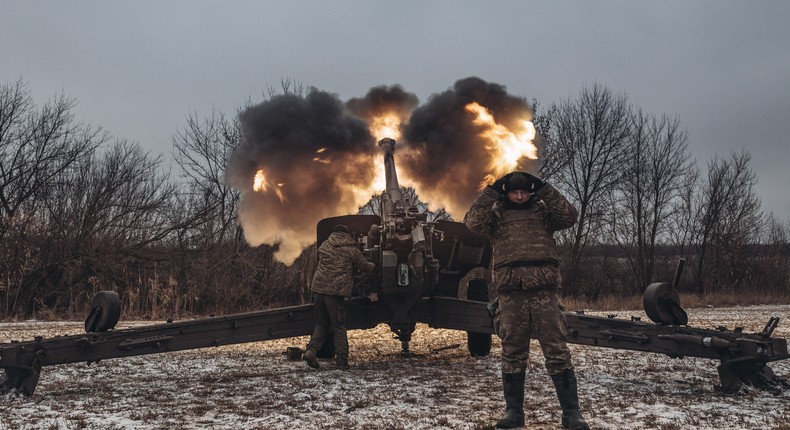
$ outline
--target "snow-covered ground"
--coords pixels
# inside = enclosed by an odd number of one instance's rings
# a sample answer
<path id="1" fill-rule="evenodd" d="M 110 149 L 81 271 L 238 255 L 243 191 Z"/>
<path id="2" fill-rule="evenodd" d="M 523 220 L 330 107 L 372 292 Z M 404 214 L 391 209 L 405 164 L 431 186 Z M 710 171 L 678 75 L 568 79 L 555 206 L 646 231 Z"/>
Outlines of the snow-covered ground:
<path id="1" fill-rule="evenodd" d="M 400 342 L 394 340 L 385 325 L 372 330 L 350 332 L 351 371 L 336 370 L 333 362 L 323 362 L 319 370 L 310 369 L 302 362 L 288 361 L 285 352 L 288 346 L 304 347 L 305 337 L 165 354 L 108 360 L 92 365 L 79 364 L 45 367 L 34 396 L 28 397 L 15 394 L 0 395 L 0 429 L 473 429 L 491 429 L 503 411 L 499 362 L 501 347 L 495 338 L 491 356 L 476 359 L 467 355 L 465 333 L 418 326 L 412 344 L 413 356 L 400 355 Z M 780 395 L 749 388 L 727 396 L 713 389 L 718 380 L 715 360 L 689 358 L 676 360 L 662 355 L 571 345 L 578 376 L 583 414 L 593 428 L 618 429 L 790 429 L 790 391 Z M 689 309 L 690 325 L 702 328 L 742 326 L 747 333 L 760 331 L 771 315 L 783 318 L 773 336 L 790 338 L 790 305 Z M 527 429 L 559 429 L 560 410 L 537 344 L 533 342 L 531 358 L 533 365 L 526 382 Z M 50 336 L 81 333 L 82 323 L 26 322 L 0 324 L 0 341 L 31 340 L 34 335 Z M 790 380 L 790 359 L 770 364 L 776 374 Z M 618 317 L 645 316 L 642 312 L 624 311 Z"/>

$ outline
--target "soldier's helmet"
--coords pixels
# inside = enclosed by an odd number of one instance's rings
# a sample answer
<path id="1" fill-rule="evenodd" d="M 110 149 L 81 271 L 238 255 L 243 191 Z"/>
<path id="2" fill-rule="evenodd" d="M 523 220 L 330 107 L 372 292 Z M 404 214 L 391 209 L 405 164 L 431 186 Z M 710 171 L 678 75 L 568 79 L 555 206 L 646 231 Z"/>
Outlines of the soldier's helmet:
<path id="1" fill-rule="evenodd" d="M 536 184 L 533 176 L 525 172 L 516 171 L 509 174 L 505 182 L 504 187 L 505 192 L 509 192 L 517 190 L 523 190 L 531 192 L 535 192 Z"/>
<path id="2" fill-rule="evenodd" d="M 333 232 L 339 232 L 349 234 L 351 233 L 349 227 L 343 224 L 338 224 L 334 227 Z"/>

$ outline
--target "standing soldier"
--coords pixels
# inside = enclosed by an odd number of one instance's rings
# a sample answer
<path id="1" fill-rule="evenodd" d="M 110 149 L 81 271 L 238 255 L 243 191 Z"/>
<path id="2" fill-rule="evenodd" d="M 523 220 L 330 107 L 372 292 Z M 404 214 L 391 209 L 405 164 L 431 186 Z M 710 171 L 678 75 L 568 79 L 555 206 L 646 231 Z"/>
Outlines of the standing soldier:
<path id="1" fill-rule="evenodd" d="M 348 358 L 349 350 L 345 320 L 346 311 L 344 300 L 351 296 L 353 288 L 353 269 L 357 268 L 365 272 L 371 272 L 375 267 L 374 263 L 367 261 L 359 249 L 347 226 L 339 224 L 334 229 L 327 240 L 318 247 L 319 263 L 310 287 L 313 293 L 315 312 L 315 327 L 303 358 L 311 368 L 320 368 L 316 354 L 327 338 L 329 330 L 333 330 L 337 366 L 342 369 L 349 369 Z"/>
<path id="2" fill-rule="evenodd" d="M 578 212 L 557 190 L 534 176 L 524 172 L 511 172 L 485 188 L 475 201 L 466 215 L 464 222 L 471 231 L 487 235 L 491 240 L 493 248 L 492 267 L 498 305 L 494 315 L 494 328 L 502 343 L 502 376 L 506 410 L 505 416 L 497 422 L 497 428 L 513 428 L 524 426 L 524 394 L 525 372 L 528 362 L 530 338 L 536 337 L 542 349 L 547 370 L 555 386 L 562 410 L 562 424 L 565 429 L 589 429 L 579 411 L 576 379 L 567 343 L 567 329 L 558 294 L 560 280 L 558 255 L 553 235 L 555 231 L 569 228 L 575 224 Z"/>

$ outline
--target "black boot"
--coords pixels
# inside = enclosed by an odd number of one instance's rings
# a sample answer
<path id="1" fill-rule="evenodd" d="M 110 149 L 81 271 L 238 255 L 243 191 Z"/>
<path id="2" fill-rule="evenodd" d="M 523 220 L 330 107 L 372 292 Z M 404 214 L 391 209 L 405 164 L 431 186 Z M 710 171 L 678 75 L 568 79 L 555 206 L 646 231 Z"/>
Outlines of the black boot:
<path id="1" fill-rule="evenodd" d="M 510 429 L 524 426 L 524 395 L 525 371 L 518 373 L 502 373 L 503 387 L 504 395 L 506 403 L 506 409 L 505 416 L 497 422 L 496 427 L 504 429 Z"/>
<path id="2" fill-rule="evenodd" d="M 567 369 L 560 374 L 550 375 L 556 388 L 557 394 L 562 410 L 562 425 L 564 429 L 579 430 L 589 430 L 589 427 L 580 414 L 577 390 L 577 380 L 573 369 Z"/>
<path id="3" fill-rule="evenodd" d="M 303 360 L 307 362 L 308 366 L 309 366 L 316 369 L 320 367 L 319 363 L 317 359 L 316 350 L 312 348 L 308 348 L 304 353 L 303 356 Z"/>

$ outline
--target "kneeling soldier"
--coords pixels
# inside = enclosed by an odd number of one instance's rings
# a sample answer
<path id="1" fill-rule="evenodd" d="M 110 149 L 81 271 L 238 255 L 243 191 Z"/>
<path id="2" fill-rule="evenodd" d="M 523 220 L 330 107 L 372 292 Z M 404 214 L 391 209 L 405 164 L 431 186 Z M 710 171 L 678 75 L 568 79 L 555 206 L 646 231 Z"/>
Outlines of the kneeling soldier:
<path id="1" fill-rule="evenodd" d="M 359 249 L 347 226 L 338 224 L 325 242 L 318 247 L 319 263 L 311 284 L 315 309 L 315 327 L 303 358 L 311 368 L 319 368 L 319 363 L 316 354 L 326 340 L 329 331 L 333 330 L 337 366 L 342 369 L 348 369 L 348 358 L 349 350 L 345 320 L 345 298 L 350 297 L 353 290 L 353 269 L 357 268 L 364 272 L 371 272 L 375 267 L 374 263 L 367 261 Z"/>

